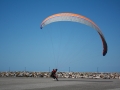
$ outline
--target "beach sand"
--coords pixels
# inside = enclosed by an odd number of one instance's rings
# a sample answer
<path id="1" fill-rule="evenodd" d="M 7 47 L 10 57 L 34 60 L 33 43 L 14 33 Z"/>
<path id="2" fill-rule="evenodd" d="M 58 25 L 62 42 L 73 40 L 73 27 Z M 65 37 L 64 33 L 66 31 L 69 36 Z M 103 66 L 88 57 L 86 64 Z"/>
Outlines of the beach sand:
<path id="1" fill-rule="evenodd" d="M 0 90 L 120 90 L 120 79 L 84 79 L 80 78 L 76 79 L 70 78 L 59 78 L 59 81 L 55 81 L 51 79 L 53 78 L 37 78 L 27 77 L 29 78 L 23 77 L 0 77 Z"/>

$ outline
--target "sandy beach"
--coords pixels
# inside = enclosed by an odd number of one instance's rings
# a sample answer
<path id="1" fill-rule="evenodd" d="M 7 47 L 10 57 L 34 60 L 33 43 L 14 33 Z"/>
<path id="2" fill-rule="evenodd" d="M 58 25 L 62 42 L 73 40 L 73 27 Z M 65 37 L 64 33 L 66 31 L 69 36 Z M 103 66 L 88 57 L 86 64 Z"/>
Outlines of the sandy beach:
<path id="1" fill-rule="evenodd" d="M 89 79 L 75 78 L 77 79 L 69 78 L 59 78 L 59 81 L 55 81 L 51 79 L 53 78 L 37 78 L 27 77 L 29 78 L 23 77 L 0 77 L 0 90 L 120 90 L 120 80 L 118 79 Z"/>

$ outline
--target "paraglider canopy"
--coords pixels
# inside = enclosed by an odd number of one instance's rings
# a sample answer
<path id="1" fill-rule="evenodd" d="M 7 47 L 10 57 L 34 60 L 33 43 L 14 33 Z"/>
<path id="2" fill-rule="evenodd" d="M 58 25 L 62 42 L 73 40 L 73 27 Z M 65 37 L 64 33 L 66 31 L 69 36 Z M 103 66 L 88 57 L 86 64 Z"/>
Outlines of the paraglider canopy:
<path id="1" fill-rule="evenodd" d="M 59 13 L 57 14 L 56 14 L 49 16 L 45 19 L 43 20 L 40 26 L 41 29 L 48 24 L 53 23 L 51 22 L 64 21 L 69 21 L 81 23 L 89 26 L 95 29 L 98 33 L 99 34 L 103 44 L 103 56 L 105 56 L 107 52 L 107 44 L 103 34 L 102 33 L 99 27 L 91 20 L 86 17 L 79 14 L 69 13 Z"/>

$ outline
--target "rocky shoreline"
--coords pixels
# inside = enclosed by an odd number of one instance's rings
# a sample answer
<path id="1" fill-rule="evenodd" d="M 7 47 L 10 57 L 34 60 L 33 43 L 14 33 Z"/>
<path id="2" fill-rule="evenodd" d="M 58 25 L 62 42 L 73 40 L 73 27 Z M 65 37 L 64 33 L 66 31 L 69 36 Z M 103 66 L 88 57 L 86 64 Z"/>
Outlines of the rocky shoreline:
<path id="1" fill-rule="evenodd" d="M 120 79 L 120 73 L 101 73 L 87 72 L 57 72 L 58 78 L 82 78 L 97 79 L 101 79 L 99 78 L 106 79 Z M 38 77 L 45 78 L 49 78 L 51 73 L 49 72 L 28 72 L 22 71 L 24 72 L 20 71 L 19 72 L 17 71 L 15 72 L 0 72 L 0 77 L 31 77 L 40 78 Z"/>

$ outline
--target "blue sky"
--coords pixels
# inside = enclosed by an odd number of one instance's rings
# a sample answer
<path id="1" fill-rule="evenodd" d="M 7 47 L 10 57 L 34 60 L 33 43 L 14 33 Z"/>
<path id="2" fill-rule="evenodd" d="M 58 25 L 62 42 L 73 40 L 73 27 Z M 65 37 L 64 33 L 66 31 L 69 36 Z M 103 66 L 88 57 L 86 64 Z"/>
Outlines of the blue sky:
<path id="1" fill-rule="evenodd" d="M 99 72 L 120 72 L 120 22 L 119 24 L 120 18 L 120 0 L 0 0 L 0 71 L 8 71 L 9 69 L 12 71 L 25 71 L 25 67 L 27 71 L 49 71 L 49 69 L 57 68 L 61 71 L 68 71 L 70 66 L 71 71 L 88 72 L 96 72 L 98 67 Z M 46 26 L 41 30 L 40 27 L 41 22 L 47 17 L 54 14 L 62 12 L 68 12 L 80 14 L 87 17 L 97 24 L 100 28 L 104 35 L 108 45 L 108 52 L 106 56 L 102 56 L 102 43 L 100 38 L 97 32 L 92 28 L 88 26 L 82 24 L 70 22 L 58 22 L 50 24 Z"/>

